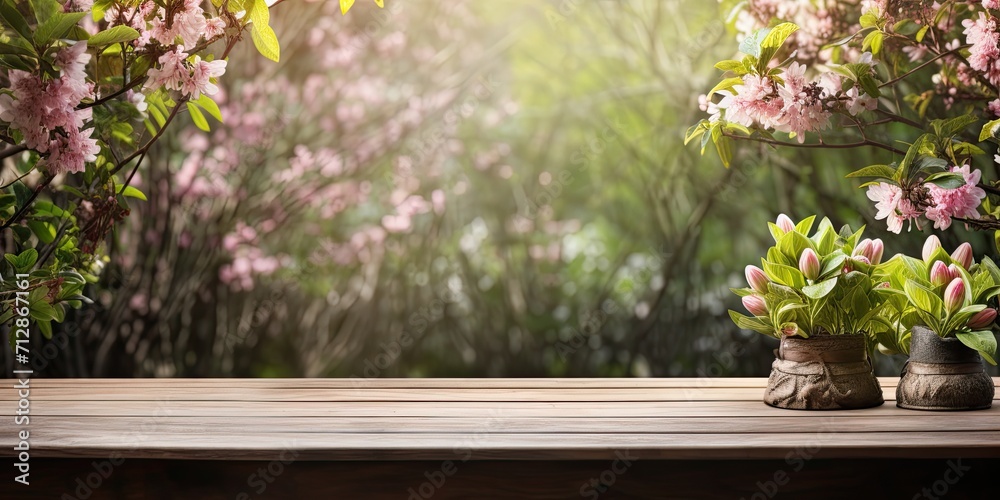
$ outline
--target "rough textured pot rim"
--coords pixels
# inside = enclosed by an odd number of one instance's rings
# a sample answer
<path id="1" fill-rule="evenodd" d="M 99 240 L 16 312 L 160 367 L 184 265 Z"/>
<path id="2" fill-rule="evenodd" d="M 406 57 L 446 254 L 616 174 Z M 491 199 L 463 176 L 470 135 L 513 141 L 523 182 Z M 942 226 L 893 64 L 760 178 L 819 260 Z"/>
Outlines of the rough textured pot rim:
<path id="1" fill-rule="evenodd" d="M 976 363 L 982 363 L 982 358 L 978 352 L 962 343 L 958 338 L 953 336 L 945 337 L 940 336 L 932 330 L 922 325 L 917 325 L 912 328 L 910 346 L 909 362 L 941 364 Z"/>

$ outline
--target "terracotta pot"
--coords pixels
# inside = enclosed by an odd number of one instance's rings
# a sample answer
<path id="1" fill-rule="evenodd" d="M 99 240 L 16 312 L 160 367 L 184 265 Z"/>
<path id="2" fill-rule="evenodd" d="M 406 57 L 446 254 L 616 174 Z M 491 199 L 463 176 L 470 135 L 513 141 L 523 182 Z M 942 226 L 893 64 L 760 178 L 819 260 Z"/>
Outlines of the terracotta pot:
<path id="1" fill-rule="evenodd" d="M 898 407 L 910 409 L 947 411 L 952 410 L 976 410 L 990 408 L 995 391 L 993 381 L 986 371 L 981 357 L 978 352 L 966 346 L 954 337 L 942 338 L 928 328 L 916 326 L 912 329 L 910 357 L 903 369 L 896 394 Z"/>
<path id="2" fill-rule="evenodd" d="M 781 408 L 811 410 L 857 409 L 878 406 L 884 403 L 881 387 L 874 375 L 867 351 L 865 337 L 861 335 L 818 335 L 807 339 L 799 337 L 786 337 L 781 340 L 764 395 L 764 403 Z"/>

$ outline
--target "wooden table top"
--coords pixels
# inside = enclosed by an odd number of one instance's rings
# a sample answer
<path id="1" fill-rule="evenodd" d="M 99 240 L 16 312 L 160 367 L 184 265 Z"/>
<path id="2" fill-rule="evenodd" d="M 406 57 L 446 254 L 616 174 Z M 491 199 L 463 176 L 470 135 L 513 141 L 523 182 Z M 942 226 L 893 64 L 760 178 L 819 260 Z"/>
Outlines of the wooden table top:
<path id="1" fill-rule="evenodd" d="M 887 404 L 874 409 L 820 412 L 775 409 L 761 403 L 765 378 L 672 379 L 33 379 L 30 383 L 30 425 L 20 427 L 13 422 L 18 398 L 14 380 L 8 378 L 0 395 L 0 456 L 11 456 L 18 430 L 29 429 L 32 457 L 105 457 L 114 452 L 137 458 L 269 460 L 286 450 L 295 451 L 297 460 L 416 460 L 481 459 L 548 460 L 613 459 L 621 453 L 644 459 L 786 459 L 790 453 L 822 453 L 824 458 L 875 458 L 1000 457 L 1000 403 L 985 411 L 941 413 L 903 410 L 894 406 L 896 378 L 880 378 Z"/>

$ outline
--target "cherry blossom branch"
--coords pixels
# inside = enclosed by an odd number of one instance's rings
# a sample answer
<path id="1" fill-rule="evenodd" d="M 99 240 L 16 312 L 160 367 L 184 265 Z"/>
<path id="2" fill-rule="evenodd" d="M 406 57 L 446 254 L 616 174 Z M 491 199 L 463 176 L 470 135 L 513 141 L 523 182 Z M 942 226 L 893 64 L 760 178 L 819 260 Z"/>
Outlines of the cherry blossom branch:
<path id="1" fill-rule="evenodd" d="M 150 148 L 162 135 L 171 122 L 177 115 L 182 105 L 188 101 L 185 97 L 178 102 L 156 134 L 140 148 L 119 162 L 111 172 L 111 175 L 114 175 L 135 158 L 139 157 L 143 157 Z"/>
<path id="2" fill-rule="evenodd" d="M 976 229 L 985 230 L 989 229 L 1000 230 L 1000 220 L 994 219 L 984 219 L 986 218 L 975 219 L 956 217 L 952 217 L 952 219 L 969 225 Z"/>
<path id="3" fill-rule="evenodd" d="M 51 183 L 55 176 L 51 174 L 46 174 L 43 180 L 34 190 L 29 198 L 21 208 L 9 219 L 0 227 L 0 229 L 5 229 L 12 225 L 16 221 L 20 219 L 40 193 L 45 188 Z"/>
<path id="4" fill-rule="evenodd" d="M 963 49 L 970 47 L 970 45 L 964 45 L 954 49 L 944 52 L 938 54 L 914 68 L 897 77 L 890 80 L 879 85 L 879 88 L 890 86 L 908 77 L 941 58 L 954 54 Z"/>
<path id="5" fill-rule="evenodd" d="M 852 143 L 847 143 L 833 144 L 821 142 L 817 143 L 801 143 L 786 142 L 760 137 L 754 137 L 742 136 L 725 133 L 723 135 L 730 138 L 738 140 L 749 140 L 777 146 L 800 148 L 829 149 L 849 149 L 867 146 L 871 146 L 895 153 L 901 155 L 905 155 L 906 151 L 873 140 L 867 139 Z"/>
<path id="6" fill-rule="evenodd" d="M 7 157 L 13 156 L 27 150 L 26 145 L 19 145 L 0 151 L 0 159 L 9 158 Z"/>
<path id="7" fill-rule="evenodd" d="M 89 103 L 82 103 L 76 107 L 78 109 L 84 109 L 96 106 L 112 100 L 132 89 L 140 85 L 146 81 L 148 77 L 144 76 L 143 77 L 133 80 L 117 91 L 113 93 Z"/>
<path id="8" fill-rule="evenodd" d="M 1000 195 L 1000 189 L 988 184 L 984 183 L 980 183 L 976 185 L 985 191 L 990 194 L 996 195 Z"/>
<path id="9" fill-rule="evenodd" d="M 901 123 L 925 131 L 926 127 L 918 122 L 913 120 L 879 108 L 878 107 L 875 111 L 885 116 L 895 122 Z"/>

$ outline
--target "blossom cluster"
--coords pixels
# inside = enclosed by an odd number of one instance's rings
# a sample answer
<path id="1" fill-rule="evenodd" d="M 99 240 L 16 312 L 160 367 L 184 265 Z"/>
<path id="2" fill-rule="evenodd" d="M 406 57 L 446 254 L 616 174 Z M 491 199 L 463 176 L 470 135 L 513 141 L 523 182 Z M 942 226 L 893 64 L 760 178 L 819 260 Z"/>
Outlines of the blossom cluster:
<path id="1" fill-rule="evenodd" d="M 92 109 L 88 107 L 78 109 L 82 100 L 93 95 L 93 84 L 87 81 L 85 68 L 91 57 L 86 51 L 87 45 L 85 40 L 58 50 L 55 58 L 60 70 L 59 78 L 44 80 L 38 76 L 21 70 L 11 70 L 9 74 L 12 94 L 0 94 L 0 120 L 9 123 L 12 128 L 22 132 L 25 146 L 43 155 L 38 165 L 47 168 L 51 173 L 80 172 L 84 170 L 86 162 L 93 162 L 100 151 L 96 139 L 92 138 L 93 129 L 89 124 L 92 117 Z"/>
<path id="2" fill-rule="evenodd" d="M 843 91 L 840 77 L 832 73 L 826 73 L 811 81 L 806 75 L 806 66 L 794 61 L 782 74 L 782 83 L 778 83 L 772 76 L 749 74 L 742 76 L 743 83 L 734 86 L 731 92 L 722 92 L 723 97 L 715 104 L 708 95 L 699 97 L 701 109 L 710 113 L 709 121 L 713 123 L 721 119 L 747 127 L 755 126 L 787 133 L 801 144 L 805 141 L 805 132 L 817 132 L 826 128 L 835 109 L 841 108 L 853 116 L 876 107 L 878 101 L 855 86 Z"/>
<path id="3" fill-rule="evenodd" d="M 867 194 L 869 199 L 876 202 L 876 220 L 886 219 L 889 231 L 899 234 L 905 222 L 916 223 L 919 230 L 921 215 L 934 222 L 934 227 L 942 230 L 950 227 L 953 218 L 979 218 L 978 208 L 986 196 L 985 190 L 978 186 L 982 174 L 978 169 L 970 171 L 969 165 L 952 167 L 951 171 L 962 175 L 966 183 L 958 188 L 946 189 L 932 183 L 925 183 L 907 191 L 897 185 L 885 182 L 879 182 L 868 187 Z"/>

